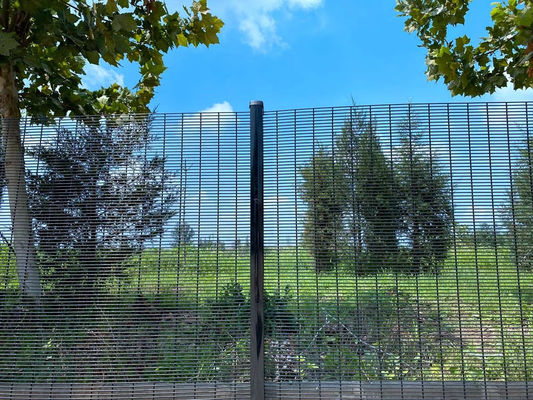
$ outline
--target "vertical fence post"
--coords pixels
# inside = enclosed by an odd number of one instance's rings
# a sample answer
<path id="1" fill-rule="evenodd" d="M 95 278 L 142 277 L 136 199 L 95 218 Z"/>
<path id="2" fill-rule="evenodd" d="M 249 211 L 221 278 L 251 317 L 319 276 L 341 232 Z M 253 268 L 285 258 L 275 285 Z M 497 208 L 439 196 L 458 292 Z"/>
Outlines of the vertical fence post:
<path id="1" fill-rule="evenodd" d="M 263 289 L 264 257 L 263 172 L 263 101 L 250 101 L 250 129 L 251 151 L 251 173 L 250 177 L 251 191 L 250 238 L 250 276 L 251 324 L 250 346 L 251 356 L 250 380 L 251 400 L 264 400 L 264 340 L 263 336 L 264 330 Z"/>

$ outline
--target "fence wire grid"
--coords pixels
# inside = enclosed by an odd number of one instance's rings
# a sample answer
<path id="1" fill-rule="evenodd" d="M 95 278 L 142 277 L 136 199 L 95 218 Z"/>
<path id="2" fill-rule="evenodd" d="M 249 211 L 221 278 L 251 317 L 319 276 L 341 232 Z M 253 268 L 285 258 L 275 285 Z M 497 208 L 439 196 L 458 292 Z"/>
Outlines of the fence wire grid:
<path id="1" fill-rule="evenodd" d="M 532 102 L 377 105 L 264 111 L 259 131 L 247 112 L 132 115 L 62 119 L 46 126 L 22 119 L 18 122 L 25 150 L 25 172 L 17 189 L 28 196 L 13 195 L 8 164 L 0 173 L 3 187 L 0 208 L 0 398 L 13 399 L 246 399 L 528 399 L 533 397 L 533 169 Z M 254 303 L 254 245 L 258 228 L 264 236 L 261 242 L 261 303 Z M 250 134 L 262 135 L 262 180 L 255 175 Z M 252 193 L 261 193 L 264 228 L 251 223 L 250 210 L 256 203 Z M 33 226 L 24 234 L 12 228 L 26 211 Z M 251 376 L 251 365 L 263 347 L 261 377 Z M 30 277 L 42 293 L 38 298 L 22 294 Z M 253 304 L 261 306 L 261 332 L 250 329 L 259 319 Z"/>

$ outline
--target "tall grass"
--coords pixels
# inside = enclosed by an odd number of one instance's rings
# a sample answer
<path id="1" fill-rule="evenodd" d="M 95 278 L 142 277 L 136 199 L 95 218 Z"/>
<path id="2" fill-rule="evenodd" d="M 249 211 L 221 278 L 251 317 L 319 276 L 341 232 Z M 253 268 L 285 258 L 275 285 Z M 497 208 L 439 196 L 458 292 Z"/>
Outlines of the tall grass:
<path id="1" fill-rule="evenodd" d="M 316 274 L 312 258 L 305 248 L 267 248 L 265 258 L 266 368 L 268 380 L 318 379 L 495 380 L 521 381 L 533 375 L 533 272 L 517 269 L 512 252 L 506 248 L 493 249 L 462 246 L 451 252 L 438 274 L 409 275 L 383 271 L 369 275 L 355 275 L 352 266 L 344 265 L 333 271 Z M 13 262 L 6 248 L 0 248 L 0 282 L 2 321 L 0 332 L 0 378 L 24 380 L 110 380 L 133 379 L 184 381 L 240 381 L 247 380 L 249 312 L 249 254 L 247 248 L 231 249 L 189 246 L 181 249 L 149 249 L 142 252 L 120 279 L 116 277 L 105 282 L 101 303 L 81 314 L 54 297 L 53 283 L 47 282 L 48 293 L 44 305 L 46 319 L 37 321 L 16 302 L 17 285 Z M 65 311 L 57 315 L 58 307 Z"/>

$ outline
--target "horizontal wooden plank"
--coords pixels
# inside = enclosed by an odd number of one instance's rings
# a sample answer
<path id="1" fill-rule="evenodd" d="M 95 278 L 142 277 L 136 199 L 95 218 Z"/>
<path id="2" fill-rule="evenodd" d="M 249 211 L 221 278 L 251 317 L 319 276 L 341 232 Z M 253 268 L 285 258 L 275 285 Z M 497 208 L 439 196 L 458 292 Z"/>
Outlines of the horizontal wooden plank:
<path id="1" fill-rule="evenodd" d="M 499 399 L 526 400 L 533 399 L 533 382 L 526 383 L 522 382 L 436 382 L 402 382 L 396 381 L 374 382 L 327 382 L 266 383 L 265 388 L 266 399 L 320 399 L 335 400 L 339 399 L 352 400 L 395 400 L 399 399 L 412 400 L 435 400 L 439 399 L 448 400 L 501 400 Z M 184 383 L 136 382 L 134 383 L 108 383 L 104 384 L 52 383 L 46 384 L 0 383 L 0 399 L 5 400 L 125 400 L 224 399 L 242 400 L 250 398 L 250 388 L 248 383 Z"/>

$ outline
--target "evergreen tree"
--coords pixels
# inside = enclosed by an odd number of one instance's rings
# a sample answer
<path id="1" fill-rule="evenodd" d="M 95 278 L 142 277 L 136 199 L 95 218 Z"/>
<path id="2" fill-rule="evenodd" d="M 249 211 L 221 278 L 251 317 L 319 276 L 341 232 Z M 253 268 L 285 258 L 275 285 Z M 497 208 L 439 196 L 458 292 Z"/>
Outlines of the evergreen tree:
<path id="1" fill-rule="evenodd" d="M 394 269 L 404 272 L 416 272 L 437 271 L 440 264 L 445 258 L 451 242 L 452 210 L 448 178 L 440 169 L 436 157 L 428 152 L 422 141 L 422 135 L 406 129 L 401 138 L 401 145 L 393 162 L 384 155 L 374 124 L 358 114 L 353 120 L 347 121 L 335 143 L 334 152 L 321 149 L 301 171 L 303 182 L 301 186 L 302 199 L 308 204 L 304 237 L 314 256 L 317 270 L 324 271 L 339 263 L 350 264 L 356 261 L 354 268 L 357 273 L 373 273 L 381 270 Z M 353 246 L 345 253 L 347 241 Z"/>
<path id="2" fill-rule="evenodd" d="M 361 211 L 361 205 L 355 193 L 356 182 L 355 173 L 358 161 L 358 151 L 359 137 L 364 128 L 364 121 L 361 115 L 356 115 L 355 117 L 345 122 L 341 135 L 336 139 L 336 153 L 338 158 L 342 165 L 343 174 L 348 188 L 347 201 L 343 217 L 344 223 L 347 228 L 348 242 L 351 243 L 351 247 L 345 257 L 354 261 L 360 261 L 364 245 L 363 228 L 363 217 Z M 353 267 L 357 270 L 360 266 Z"/>
<path id="3" fill-rule="evenodd" d="M 93 294 L 97 292 L 99 282 L 109 276 L 120 277 L 123 271 L 132 261 L 132 255 L 141 251 L 145 243 L 163 232 L 164 225 L 175 213 L 172 207 L 179 195 L 170 189 L 169 180 L 173 177 L 164 169 L 165 159 L 158 156 L 147 156 L 146 149 L 152 139 L 149 127 L 149 120 L 116 122 L 109 120 L 104 124 L 88 119 L 81 119 L 75 129 L 60 129 L 53 143 L 32 149 L 31 154 L 40 160 L 39 174 L 35 173 L 29 175 L 29 195 L 41 267 L 45 275 L 55 288 L 69 292 Z"/>
<path id="4" fill-rule="evenodd" d="M 505 224 L 509 232 L 511 245 L 515 250 L 517 258 L 518 266 L 525 269 L 533 270 L 533 165 L 533 140 L 530 140 L 520 152 L 518 163 L 513 172 L 512 183 L 513 183 L 512 198 L 510 194 L 509 204 L 505 208 Z"/>
<path id="5" fill-rule="evenodd" d="M 344 164 L 344 172 L 350 185 L 352 203 L 351 208 L 351 225 L 355 227 L 354 232 L 362 238 L 363 258 L 364 262 L 359 272 L 370 272 L 390 268 L 397 259 L 398 253 L 398 242 L 397 235 L 401 219 L 397 188 L 390 161 L 386 158 L 382 150 L 372 122 L 364 122 L 360 120 L 355 124 L 350 124 L 340 137 L 337 143 L 340 154 L 348 155 L 348 159 Z"/>
<path id="6" fill-rule="evenodd" d="M 337 161 L 329 150 L 319 149 L 307 165 L 303 166 L 300 171 L 303 181 L 300 187 L 301 197 L 308 205 L 305 222 L 304 233 L 304 242 L 310 249 L 315 261 L 315 267 L 318 272 L 331 270 L 336 266 L 339 260 L 339 248 L 344 229 L 343 224 L 343 212 L 346 206 L 347 192 L 347 186 L 341 163 Z"/>
<path id="7" fill-rule="evenodd" d="M 438 161 L 434 155 L 430 155 L 422 140 L 422 134 L 406 128 L 401 137 L 402 144 L 399 151 L 399 156 L 395 167 L 402 200 L 402 237 L 406 239 L 407 247 L 407 262 L 406 271 L 416 273 L 432 271 L 437 271 L 439 266 L 445 259 L 451 242 L 452 226 L 453 219 L 448 177 L 439 169 Z"/>

